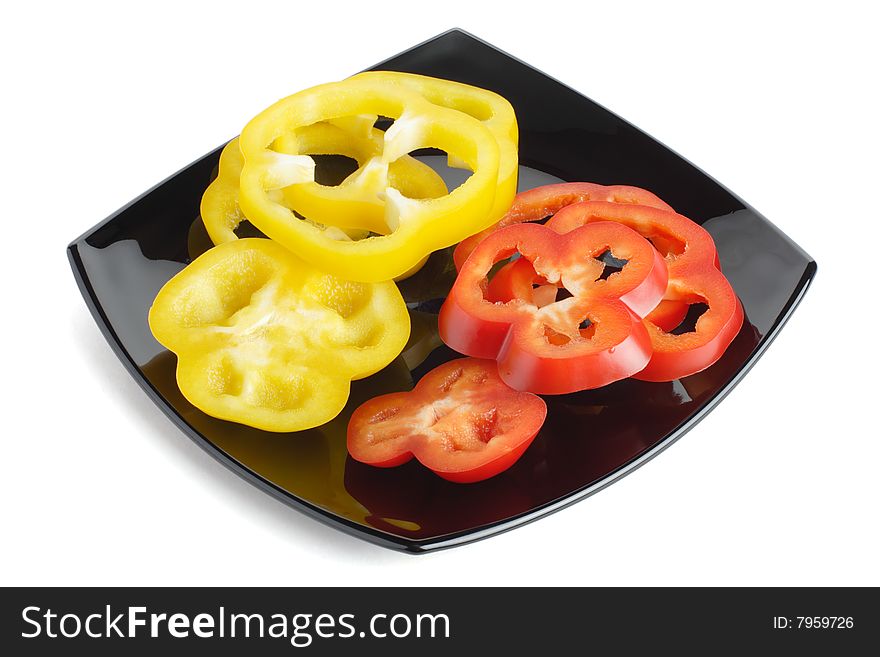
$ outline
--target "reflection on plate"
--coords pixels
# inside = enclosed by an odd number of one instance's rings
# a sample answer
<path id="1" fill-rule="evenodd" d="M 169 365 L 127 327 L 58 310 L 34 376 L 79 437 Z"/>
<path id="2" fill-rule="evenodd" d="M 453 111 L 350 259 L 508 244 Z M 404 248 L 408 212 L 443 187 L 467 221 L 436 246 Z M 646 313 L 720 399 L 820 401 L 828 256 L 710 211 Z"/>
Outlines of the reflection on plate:
<path id="1" fill-rule="evenodd" d="M 112 347 L 144 390 L 188 436 L 229 467 L 279 499 L 345 531 L 388 547 L 416 552 L 461 544 L 517 526 L 589 495 L 645 462 L 686 432 L 732 388 L 769 344 L 802 296 L 815 271 L 815 263 L 799 247 L 755 211 L 703 173 L 648 136 L 586 98 L 462 31 L 453 30 L 376 66 L 458 80 L 500 92 L 514 104 L 520 125 L 520 190 L 562 180 L 585 180 L 606 184 L 630 184 L 650 189 L 685 215 L 704 225 L 715 238 L 724 271 L 743 303 L 747 317 L 739 335 L 720 361 L 702 373 L 666 384 L 627 380 L 596 390 L 548 398 L 548 419 L 530 449 L 511 469 L 488 481 L 464 486 L 443 481 L 414 461 L 399 468 L 377 470 L 346 457 L 345 434 L 348 417 L 357 405 L 374 395 L 411 389 L 415 381 L 438 364 L 458 355 L 441 344 L 436 333 L 436 313 L 454 278 L 450 248 L 433 254 L 421 272 L 400 284 L 413 321 L 413 336 L 401 356 L 378 374 L 353 384 L 351 399 L 341 415 L 322 427 L 294 434 L 274 434 L 211 418 L 189 405 L 175 384 L 175 357 L 154 341 L 147 326 L 147 312 L 158 289 L 189 261 L 211 246 L 198 215 L 199 200 L 217 164 L 219 149 L 182 170 L 71 244 L 68 257 L 87 303 Z"/>

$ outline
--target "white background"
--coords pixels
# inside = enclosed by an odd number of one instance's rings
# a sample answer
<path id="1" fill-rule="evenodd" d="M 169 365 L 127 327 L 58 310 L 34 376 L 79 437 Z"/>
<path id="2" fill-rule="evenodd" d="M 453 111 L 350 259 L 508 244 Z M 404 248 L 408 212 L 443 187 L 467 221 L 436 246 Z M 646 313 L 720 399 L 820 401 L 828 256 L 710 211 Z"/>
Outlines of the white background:
<path id="1" fill-rule="evenodd" d="M 197 3 L 20 3 L 4 10 L 2 128 L 3 132 L 2 367 L 1 584 L 134 584 L 332 585 L 337 584 L 880 585 L 877 300 L 880 243 L 877 16 L 841 1 L 820 10 L 803 3 L 734 3 L 726 12 L 709 3 L 617 3 L 504 2 L 492 10 L 477 2 L 414 3 L 384 1 L 380 3 L 275 2 Z M 240 480 L 183 436 L 142 393 L 103 340 L 74 283 L 63 251 L 69 241 L 155 183 L 234 135 L 261 108 L 298 89 L 351 74 L 453 26 L 462 27 L 574 87 L 669 145 L 735 191 L 797 241 L 819 262 L 818 278 L 780 337 L 732 394 L 693 431 L 649 464 L 594 497 L 533 524 L 470 546 L 421 557 L 407 556 L 369 545 L 308 519 Z"/>

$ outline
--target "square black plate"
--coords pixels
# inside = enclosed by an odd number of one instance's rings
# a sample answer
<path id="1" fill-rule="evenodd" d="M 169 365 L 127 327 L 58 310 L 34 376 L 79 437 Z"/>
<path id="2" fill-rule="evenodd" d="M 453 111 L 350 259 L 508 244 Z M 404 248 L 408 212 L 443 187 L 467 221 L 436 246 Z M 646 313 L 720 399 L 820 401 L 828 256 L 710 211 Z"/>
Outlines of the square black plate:
<path id="1" fill-rule="evenodd" d="M 158 185 L 72 243 L 67 251 L 75 276 L 91 312 L 118 357 L 154 402 L 194 441 L 235 472 L 291 506 L 354 535 L 390 548 L 419 552 L 463 544 L 521 525 L 591 495 L 647 461 L 687 432 L 731 390 L 772 341 L 802 297 L 817 268 L 815 262 L 789 238 L 724 187 L 648 135 L 559 82 L 460 30 L 452 30 L 374 67 L 419 73 L 473 84 L 501 93 L 515 106 L 520 128 L 521 189 L 560 179 L 634 185 L 650 189 L 683 214 L 704 225 L 715 238 L 723 269 L 743 303 L 747 317 L 741 332 L 720 361 L 702 373 L 667 384 L 626 380 L 598 390 L 547 398 L 549 411 L 545 426 L 523 458 L 506 473 L 476 485 L 446 483 L 414 462 L 395 469 L 374 469 L 346 458 L 345 421 L 357 403 L 380 392 L 408 389 L 419 376 L 455 354 L 441 345 L 410 371 L 401 358 L 380 373 L 353 386 L 352 399 L 342 415 L 325 426 L 293 435 L 272 434 L 210 418 L 191 406 L 178 392 L 174 377 L 176 359 L 153 339 L 146 324 L 147 312 L 159 287 L 208 246 L 198 214 L 200 198 L 218 161 L 219 148 Z M 451 281 L 448 250 L 434 255 L 424 271 L 401 287 L 422 328 L 423 344 L 433 348 L 432 316 Z"/>

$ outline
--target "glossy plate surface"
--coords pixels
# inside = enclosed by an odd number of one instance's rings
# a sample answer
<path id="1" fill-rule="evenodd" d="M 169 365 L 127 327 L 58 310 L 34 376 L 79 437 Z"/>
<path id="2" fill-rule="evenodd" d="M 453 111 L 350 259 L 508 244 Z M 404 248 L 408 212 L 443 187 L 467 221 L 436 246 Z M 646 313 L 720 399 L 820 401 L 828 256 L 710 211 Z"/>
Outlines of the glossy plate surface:
<path id="1" fill-rule="evenodd" d="M 421 272 L 401 285 L 413 316 L 413 339 L 404 354 L 382 372 L 354 384 L 349 405 L 339 417 L 320 428 L 294 434 L 273 434 L 210 418 L 189 405 L 175 386 L 175 357 L 153 340 L 147 325 L 147 312 L 159 287 L 209 246 L 198 214 L 199 202 L 217 164 L 219 148 L 166 180 L 72 243 L 67 252 L 85 300 L 111 346 L 143 389 L 188 436 L 230 468 L 275 497 L 335 527 L 388 547 L 415 552 L 453 546 L 491 535 L 547 514 L 597 491 L 651 458 L 690 429 L 737 383 L 773 339 L 803 295 L 817 267 L 811 258 L 762 216 L 708 176 L 658 142 L 580 94 L 464 32 L 452 30 L 374 67 L 413 72 L 470 83 L 499 92 L 514 104 L 520 127 L 521 189 L 560 180 L 635 185 L 653 191 L 680 212 L 705 226 L 715 239 L 723 269 L 743 303 L 747 317 L 740 333 L 718 364 L 699 374 L 666 384 L 627 380 L 593 391 L 548 398 L 547 423 L 523 458 L 507 472 L 480 484 L 458 485 L 441 480 L 414 461 L 400 468 L 376 469 L 352 461 L 345 452 L 345 428 L 352 409 L 372 395 L 411 388 L 420 375 L 457 354 L 438 343 L 435 314 L 454 277 L 449 250 L 434 254 Z M 332 158 L 323 165 L 328 179 L 334 177 Z"/>

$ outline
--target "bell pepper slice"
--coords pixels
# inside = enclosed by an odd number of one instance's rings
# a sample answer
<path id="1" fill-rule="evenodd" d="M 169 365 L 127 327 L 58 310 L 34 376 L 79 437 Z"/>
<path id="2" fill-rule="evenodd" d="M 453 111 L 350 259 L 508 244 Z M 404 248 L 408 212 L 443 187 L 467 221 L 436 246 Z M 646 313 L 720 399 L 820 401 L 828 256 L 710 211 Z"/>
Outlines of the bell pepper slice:
<path id="1" fill-rule="evenodd" d="M 456 267 L 460 269 L 467 257 L 481 240 L 493 231 L 505 226 L 526 222 L 542 221 L 569 205 L 590 200 L 603 200 L 608 202 L 640 205 L 673 211 L 671 207 L 650 191 L 638 187 L 622 185 L 607 186 L 584 182 L 569 182 L 541 186 L 518 194 L 509 210 L 496 225 L 461 242 L 456 248 L 453 256 Z M 673 330 L 683 321 L 688 311 L 688 303 L 664 299 L 648 317 L 651 322 L 667 331 Z"/>
<path id="2" fill-rule="evenodd" d="M 367 282 L 389 280 L 406 272 L 432 252 L 451 245 L 497 221 L 491 213 L 495 203 L 499 168 L 499 145 L 489 130 L 479 121 L 466 113 L 430 103 L 423 95 L 405 87 L 362 78 L 353 78 L 339 82 L 320 85 L 282 99 L 250 121 L 241 134 L 240 144 L 244 162 L 240 178 L 240 207 L 252 224 L 310 264 L 342 278 Z M 295 130 L 319 122 L 366 115 L 390 117 L 395 123 L 384 133 L 382 155 L 371 158 L 360 174 L 363 188 L 384 194 L 384 221 L 376 235 L 356 241 L 335 239 L 326 227 L 349 226 L 352 218 L 333 203 L 327 204 L 322 213 L 301 219 L 271 193 L 292 185 L 314 181 L 314 160 L 303 154 Z M 431 147 L 443 150 L 474 172 L 461 186 L 440 198 L 410 199 L 388 184 L 387 165 L 413 150 Z M 293 154 L 272 149 L 277 140 L 284 135 L 294 143 L 286 145 Z"/>
<path id="3" fill-rule="evenodd" d="M 614 222 L 630 227 L 652 242 L 665 256 L 669 278 L 663 300 L 681 304 L 706 304 L 709 308 L 697 320 L 695 330 L 678 334 L 669 333 L 669 317 L 662 314 L 646 316 L 645 323 L 651 338 L 653 354 L 649 363 L 635 378 L 651 381 L 669 381 L 699 372 L 717 361 L 740 330 L 744 316 L 741 304 L 729 282 L 717 267 L 718 255 L 711 235 L 699 225 L 683 216 L 670 211 L 644 206 L 594 201 L 568 205 L 555 214 L 545 225 L 552 230 L 564 234 L 595 222 Z M 674 314 L 680 312 L 680 307 L 672 306 Z"/>
<path id="4" fill-rule="evenodd" d="M 504 265 L 491 279 L 487 289 L 486 298 L 494 302 L 506 302 L 516 298 L 528 298 L 530 294 L 537 306 L 541 307 L 555 300 L 558 289 L 539 276 L 527 260 L 518 259 Z M 680 325 L 685 318 L 689 309 L 687 302 L 663 299 L 644 319 L 665 331 L 671 331 Z"/>
<path id="5" fill-rule="evenodd" d="M 201 203 L 201 216 L 213 244 L 219 244 L 237 239 L 235 231 L 246 218 L 241 211 L 239 203 L 239 183 L 243 160 L 239 145 L 239 138 L 235 138 L 226 145 L 221 153 L 217 176 L 204 193 Z M 358 177 L 367 163 L 381 151 L 383 133 L 371 125 L 367 134 L 352 133 L 332 123 L 322 122 L 298 130 L 298 147 L 309 155 L 344 155 L 355 159 L 359 168 L 338 186 L 345 187 Z M 448 193 L 444 180 L 430 166 L 406 154 L 388 166 L 389 183 L 409 198 L 434 198 Z M 339 210 L 342 216 L 358 216 L 363 227 L 348 225 L 351 230 L 326 229 L 338 239 L 365 237 L 369 230 L 380 225 L 384 210 L 380 200 L 373 195 L 369 198 L 350 197 L 336 200 L 347 205 Z M 287 207 L 300 207 L 303 214 L 308 215 L 314 211 L 307 203 L 312 198 L 321 198 L 324 191 L 338 188 L 311 182 L 284 188 L 282 192 Z M 292 149 L 289 136 L 282 136 L 275 144 L 283 153 Z"/>
<path id="6" fill-rule="evenodd" d="M 178 355 L 177 379 L 181 392 L 193 405 L 209 415 L 274 432 L 290 432 L 318 426 L 335 417 L 345 405 L 352 380 L 367 377 L 390 363 L 406 344 L 410 329 L 408 311 L 394 282 L 368 284 L 346 281 L 316 270 L 270 240 L 249 237 L 222 244 L 207 251 L 169 281 L 159 292 L 149 312 L 149 325 L 158 342 Z"/>
<path id="7" fill-rule="evenodd" d="M 461 269 L 467 258 L 480 242 L 493 232 L 501 228 L 519 223 L 540 221 L 556 213 L 566 206 L 575 203 L 591 200 L 599 200 L 617 203 L 636 204 L 668 210 L 673 209 L 658 197 L 649 191 L 636 187 L 620 185 L 607 186 L 583 182 L 571 182 L 547 185 L 524 191 L 517 195 L 508 211 L 496 224 L 462 241 L 456 248 L 453 256 L 457 269 Z"/>
<path id="8" fill-rule="evenodd" d="M 411 392 L 389 394 L 373 398 L 356 409 L 348 425 L 347 442 L 349 453 L 355 460 L 378 467 L 399 466 L 415 458 L 442 478 L 459 483 L 470 483 L 485 480 L 507 469 L 516 462 L 532 442 L 543 424 L 547 411 L 545 402 L 536 395 L 511 389 L 500 378 L 494 361 L 464 358 L 446 362 L 425 375 Z"/>
<path id="9" fill-rule="evenodd" d="M 463 112 L 482 122 L 494 137 L 499 147 L 500 158 L 495 202 L 490 214 L 495 222 L 507 212 L 516 193 L 518 174 L 518 146 L 519 134 L 515 112 L 511 104 L 502 96 L 486 89 L 448 80 L 409 73 L 382 71 L 367 71 L 352 77 L 408 88 L 420 94 L 431 103 Z M 448 166 L 467 169 L 467 164 L 450 155 Z"/>
<path id="10" fill-rule="evenodd" d="M 673 330 L 679 326 L 684 320 L 687 315 L 689 308 L 689 304 L 683 301 L 678 301 L 670 299 L 663 299 L 652 312 L 645 317 L 646 321 L 658 327 L 662 330 L 668 332 Z"/>
<path id="11" fill-rule="evenodd" d="M 381 156 L 385 132 L 372 127 L 378 116 L 347 117 L 357 121 L 347 131 L 338 124 L 347 125 L 343 119 L 306 126 L 295 131 L 296 138 L 284 134 L 273 146 L 278 152 L 292 155 L 305 154 L 309 155 L 340 154 L 355 158 L 359 168 L 338 185 L 330 186 L 311 181 L 291 185 L 282 190 L 285 205 L 306 217 L 333 217 L 332 225 L 341 228 L 380 234 L 386 230 L 384 201 L 381 197 L 385 184 L 399 191 L 404 197 L 416 199 L 440 198 L 449 192 L 441 176 L 425 163 L 408 155 L 404 155 L 387 165 L 387 172 L 375 163 Z"/>
<path id="12" fill-rule="evenodd" d="M 511 387 L 540 394 L 560 394 L 599 387 L 641 371 L 651 359 L 651 340 L 641 318 L 660 302 L 667 285 L 667 267 L 661 255 L 636 232 L 620 224 L 599 221 L 561 236 L 546 226 L 531 224 L 512 225 L 490 234 L 468 258 L 438 315 L 440 336 L 448 346 L 466 355 L 497 360 L 500 377 Z M 505 298 L 494 297 L 487 277 L 494 264 L 517 253 L 521 255 L 510 265 L 514 273 Z M 605 265 L 596 258 L 608 251 L 628 262 L 620 271 L 603 278 Z M 549 285 L 557 289 L 550 298 L 534 292 Z"/>

